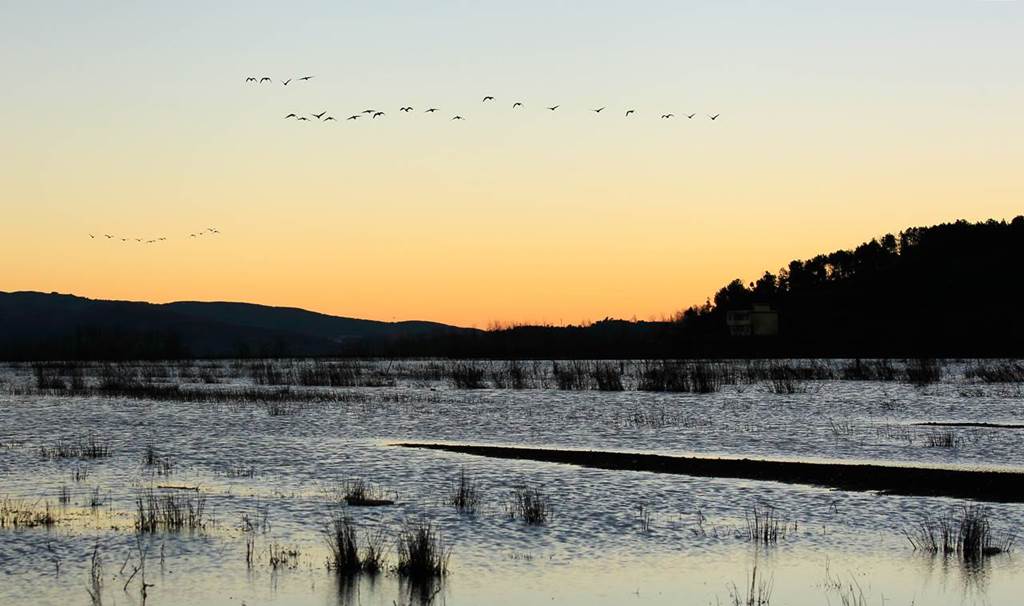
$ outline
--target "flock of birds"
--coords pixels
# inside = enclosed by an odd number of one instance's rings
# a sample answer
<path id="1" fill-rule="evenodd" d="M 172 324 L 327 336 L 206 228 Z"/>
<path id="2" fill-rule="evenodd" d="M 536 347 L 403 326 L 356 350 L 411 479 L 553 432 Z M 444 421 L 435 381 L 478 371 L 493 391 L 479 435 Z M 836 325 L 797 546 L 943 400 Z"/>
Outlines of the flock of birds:
<path id="1" fill-rule="evenodd" d="M 272 78 L 268 76 L 263 76 L 258 78 L 254 76 L 247 76 L 245 82 L 248 84 L 255 84 L 259 85 L 266 84 L 272 84 L 273 82 Z M 314 78 L 316 76 L 304 76 L 300 77 L 293 77 L 280 81 L 282 85 L 287 86 L 293 81 L 302 82 L 308 81 Z"/>
<path id="2" fill-rule="evenodd" d="M 125 243 L 154 244 L 166 241 L 168 238 L 163 236 L 149 239 L 134 237 L 125 237 L 113 234 L 107 234 L 105 233 L 100 235 L 102 239 L 119 241 Z M 188 238 L 198 238 L 206 236 L 213 236 L 221 233 L 216 227 L 209 227 L 201 231 L 188 234 Z M 96 239 L 98 235 L 90 233 L 88 235 L 90 239 Z"/>
<path id="3" fill-rule="evenodd" d="M 337 121 L 334 115 L 330 115 L 326 110 L 319 113 L 302 114 L 294 112 L 287 114 L 284 118 L 299 121 L 319 121 L 324 122 Z M 387 116 L 386 111 L 371 108 L 349 116 L 344 120 L 353 121 L 368 117 L 370 121 Z M 258 84 L 273 83 L 273 79 L 268 76 L 259 77 L 249 76 L 244 80 L 248 84 Z M 280 81 L 282 85 L 286 86 L 294 80 L 299 81 L 308 81 L 316 76 L 303 76 Z M 514 101 L 510 107 L 514 110 L 525 109 L 523 101 Z M 637 114 L 637 109 L 627 108 L 624 112 L 624 117 L 629 117 Z M 411 106 L 404 106 L 399 108 L 399 112 L 410 113 L 417 111 Z M 494 96 L 489 95 L 482 98 L 482 103 L 491 103 L 496 102 Z M 675 113 L 660 114 L 660 119 L 671 119 L 676 117 Z M 433 113 L 441 111 L 436 107 L 430 107 L 421 111 L 424 113 Z M 553 112 L 559 109 L 561 105 L 543 106 L 543 108 Z M 719 119 L 720 113 L 707 114 L 707 118 L 713 121 Z M 698 114 L 696 112 L 681 114 L 688 119 L 694 119 Z M 589 110 L 597 114 L 603 112 L 607 107 L 603 106 Z M 449 120 L 465 120 L 464 116 L 457 114 L 452 116 Z"/>
<path id="4" fill-rule="evenodd" d="M 337 120 L 325 110 L 319 113 L 301 114 L 293 112 L 286 115 L 283 119 L 293 119 L 297 121 L 309 121 L 313 119 L 324 122 Z M 372 120 L 387 116 L 386 111 L 370 108 L 349 116 L 344 120 L 351 121 L 366 117 Z M 415 108 L 411 106 L 404 106 L 399 108 L 399 112 L 408 113 L 414 112 Z M 637 110 L 629 108 L 624 110 L 624 117 L 629 117 L 637 114 Z M 511 106 L 514 111 L 525 107 L 523 102 L 517 101 Z M 434 113 L 441 110 L 436 107 L 430 107 L 421 111 L 424 113 Z M 671 119 L 677 116 L 673 113 L 660 114 L 660 119 Z M 554 112 L 559 109 L 560 105 L 544 106 L 547 110 Z M 491 96 L 484 96 L 482 103 L 494 102 L 495 98 Z M 713 121 L 718 119 L 721 114 L 707 114 L 707 118 Z M 589 111 L 599 114 L 608 108 L 603 106 Z M 682 114 L 688 119 L 696 118 L 697 112 Z M 456 114 L 450 120 L 465 120 L 464 116 Z"/>

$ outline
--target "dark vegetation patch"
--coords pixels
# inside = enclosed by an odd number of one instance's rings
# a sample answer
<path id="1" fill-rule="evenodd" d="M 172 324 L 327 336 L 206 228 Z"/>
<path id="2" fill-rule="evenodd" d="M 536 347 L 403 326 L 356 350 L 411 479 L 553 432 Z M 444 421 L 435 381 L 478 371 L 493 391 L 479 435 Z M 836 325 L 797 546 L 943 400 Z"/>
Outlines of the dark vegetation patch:
<path id="1" fill-rule="evenodd" d="M 860 464 L 825 463 L 769 460 L 686 457 L 601 451 L 563 450 L 522 447 L 413 443 L 400 443 L 396 446 L 431 449 L 496 458 L 542 461 L 608 469 L 618 469 L 708 477 L 736 478 L 822 486 L 846 490 L 874 491 L 915 496 L 941 496 L 999 502 L 1024 502 L 1024 474 L 1019 472 Z"/>

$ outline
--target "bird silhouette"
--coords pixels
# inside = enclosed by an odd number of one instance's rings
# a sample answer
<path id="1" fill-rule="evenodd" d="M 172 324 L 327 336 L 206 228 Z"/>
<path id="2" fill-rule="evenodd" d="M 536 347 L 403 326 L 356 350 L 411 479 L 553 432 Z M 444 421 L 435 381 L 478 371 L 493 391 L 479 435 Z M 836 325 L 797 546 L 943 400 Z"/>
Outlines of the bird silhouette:
<path id="1" fill-rule="evenodd" d="M 368 109 L 364 110 L 360 113 L 367 114 L 372 114 L 376 112 L 378 110 L 371 109 Z"/>
<path id="2" fill-rule="evenodd" d="M 409 107 L 404 107 L 400 108 L 400 111 L 405 112 L 409 112 L 413 111 L 413 109 L 410 105 Z"/>
<path id="3" fill-rule="evenodd" d="M 307 117 L 301 116 L 297 118 L 297 120 L 302 121 L 307 121 L 309 120 Z"/>
<path id="4" fill-rule="evenodd" d="M 596 113 L 599 113 L 605 109 L 605 107 L 600 107 L 602 108 L 593 109 L 592 111 Z"/>
<path id="5" fill-rule="evenodd" d="M 523 105 L 523 103 L 521 102 L 515 102 L 512 106 L 513 109 L 524 106 Z"/>
<path id="6" fill-rule="evenodd" d="M 259 82 L 260 83 L 262 84 L 264 82 L 272 82 L 272 79 L 269 77 L 262 77 Z"/>
<path id="7" fill-rule="evenodd" d="M 92 234 L 88 234 L 91 239 L 93 239 L 96 237 Z"/>
<path id="8" fill-rule="evenodd" d="M 304 76 L 299 78 L 298 79 L 298 80 L 303 81 L 307 81 L 313 78 L 315 76 Z"/>
<path id="9" fill-rule="evenodd" d="M 257 82 L 257 80 L 255 77 L 251 77 L 251 76 L 246 78 L 245 82 Z"/>
<path id="10" fill-rule="evenodd" d="M 108 234 L 104 234 L 104 237 L 108 239 L 111 239 L 115 237 L 113 236 Z"/>
<path id="11" fill-rule="evenodd" d="M 358 113 L 357 115 L 353 115 L 347 118 L 346 120 L 356 120 L 361 117 Z"/>
<path id="12" fill-rule="evenodd" d="M 299 117 L 294 113 L 290 113 L 284 117 L 284 119 L 295 118 Z"/>
<path id="13" fill-rule="evenodd" d="M 686 117 L 689 119 L 691 119 L 695 117 L 696 113 L 690 113 L 689 115 L 688 113 Z"/>
<path id="14" fill-rule="evenodd" d="M 325 111 L 323 111 L 319 114 L 312 113 L 311 115 L 315 117 L 319 120 L 320 119 L 328 112 Z"/>
<path id="15" fill-rule="evenodd" d="M 549 109 L 549 110 L 554 111 L 560 107 L 560 105 L 554 105 L 556 106 L 548 107 L 546 108 Z"/>
<path id="16" fill-rule="evenodd" d="M 484 102 L 489 101 L 493 101 L 495 97 L 491 96 L 485 96 L 482 101 Z"/>
<path id="17" fill-rule="evenodd" d="M 426 110 L 425 109 L 425 113 L 431 113 L 439 111 L 438 108 L 430 108 Z"/>
<path id="18" fill-rule="evenodd" d="M 384 116 L 386 115 L 385 112 L 381 111 L 377 111 L 379 112 L 375 112 L 372 116 L 372 119 L 375 119 L 380 116 Z"/>
<path id="19" fill-rule="evenodd" d="M 285 86 L 286 86 L 293 80 L 290 78 L 281 82 Z"/>
<path id="20" fill-rule="evenodd" d="M 625 116 L 627 116 L 627 117 L 636 112 L 632 109 L 626 111 Z"/>
<path id="21" fill-rule="evenodd" d="M 670 113 L 666 114 L 664 114 L 660 117 L 663 119 L 671 118 L 674 117 L 674 114 Z"/>
<path id="22" fill-rule="evenodd" d="M 126 238 L 121 238 L 120 240 L 123 242 L 127 242 L 129 240 Z"/>
<path id="23" fill-rule="evenodd" d="M 326 121 L 337 120 L 332 116 L 328 116 L 324 119 L 325 123 Z"/>
<path id="24" fill-rule="evenodd" d="M 711 115 L 707 116 L 712 120 L 716 120 L 718 118 L 720 114 L 716 114 L 715 115 Z"/>
<path id="25" fill-rule="evenodd" d="M 464 120 L 463 116 L 457 115 L 453 117 L 452 120 Z"/>

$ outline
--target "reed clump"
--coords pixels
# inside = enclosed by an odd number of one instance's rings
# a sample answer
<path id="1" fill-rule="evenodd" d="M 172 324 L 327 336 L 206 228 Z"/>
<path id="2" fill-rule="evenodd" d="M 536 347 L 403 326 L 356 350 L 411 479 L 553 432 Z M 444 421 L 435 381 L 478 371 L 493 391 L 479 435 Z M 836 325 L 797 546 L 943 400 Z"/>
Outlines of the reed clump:
<path id="1" fill-rule="evenodd" d="M 909 529 L 904 529 L 903 533 L 914 550 L 932 554 L 955 555 L 966 561 L 972 561 L 1010 551 L 1015 537 L 1011 533 L 997 536 L 993 530 L 987 508 L 977 505 L 965 505 L 957 512 L 938 519 L 928 519 Z"/>
<path id="2" fill-rule="evenodd" d="M 538 487 L 530 487 L 522 486 L 514 489 L 510 496 L 510 501 L 506 505 L 506 513 L 510 519 L 519 519 L 529 525 L 542 525 L 546 524 L 551 513 L 550 501 L 546 494 Z"/>
<path id="3" fill-rule="evenodd" d="M 482 493 L 476 480 L 467 474 L 465 469 L 461 469 L 458 481 L 453 485 L 449 493 L 448 502 L 452 505 L 461 513 L 475 514 L 482 503 Z"/>
<path id="4" fill-rule="evenodd" d="M 41 457 L 46 460 L 77 459 L 89 460 L 109 457 L 111 453 L 109 443 L 98 439 L 93 434 L 84 439 L 80 437 L 73 440 L 60 439 L 51 446 L 41 446 L 40 451 Z"/>
<path id="5" fill-rule="evenodd" d="M 395 570 L 400 576 L 419 581 L 446 576 L 448 572 L 448 564 L 451 554 L 450 549 L 446 546 L 440 533 L 429 521 L 423 520 L 416 523 L 407 524 L 399 534 L 396 549 L 397 559 Z"/>
<path id="6" fill-rule="evenodd" d="M 153 488 L 136 495 L 136 505 L 135 528 L 140 533 L 154 533 L 160 531 L 202 530 L 206 525 L 205 513 L 206 497 L 202 495 L 167 493 L 158 493 Z"/>
<path id="7" fill-rule="evenodd" d="M 35 528 L 39 527 L 50 528 L 57 524 L 57 518 L 53 513 L 49 501 L 45 502 L 41 508 L 36 504 L 29 504 L 25 502 L 4 498 L 0 503 L 0 528 Z"/>
<path id="8" fill-rule="evenodd" d="M 780 516 L 775 508 L 769 505 L 763 506 L 755 506 L 745 514 L 746 526 L 746 538 L 750 541 L 766 546 L 776 545 L 780 538 L 785 538 L 789 528 L 788 523 Z"/>
<path id="9" fill-rule="evenodd" d="M 485 387 L 484 380 L 487 371 L 480 365 L 473 363 L 458 363 L 451 366 L 449 374 L 449 379 L 453 387 L 457 389 L 480 389 Z"/>

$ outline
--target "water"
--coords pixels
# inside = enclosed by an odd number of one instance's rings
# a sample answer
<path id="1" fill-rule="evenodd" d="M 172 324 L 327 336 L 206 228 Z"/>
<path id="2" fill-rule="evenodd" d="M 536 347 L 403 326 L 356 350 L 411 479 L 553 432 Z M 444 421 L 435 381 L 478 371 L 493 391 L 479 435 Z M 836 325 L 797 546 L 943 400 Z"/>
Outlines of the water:
<path id="1" fill-rule="evenodd" d="M 97 545 L 104 563 L 104 603 L 141 601 L 138 578 L 121 590 L 145 550 L 148 604 L 399 604 L 428 598 L 443 603 L 698 604 L 731 603 L 732 584 L 744 592 L 752 569 L 773 582 L 772 604 L 841 603 L 843 592 L 862 592 L 868 604 L 1015 604 L 1024 583 L 1015 553 L 999 554 L 974 565 L 913 552 L 902 532 L 925 519 L 956 511 L 964 501 L 848 492 L 762 481 L 700 478 L 495 459 L 391 446 L 396 441 L 438 441 L 818 460 L 872 461 L 986 468 L 1024 469 L 1023 429 L 952 428 L 957 448 L 928 446 L 928 437 L 948 429 L 911 426 L 922 421 L 1020 423 L 1022 399 L 1013 385 L 983 384 L 964 378 L 965 363 L 947 363 L 942 382 L 920 387 L 900 382 L 808 381 L 794 394 L 777 394 L 764 382 L 727 384 L 713 394 L 486 389 L 458 390 L 425 375 L 422 361 L 395 365 L 366 363 L 397 378 L 388 387 L 292 387 L 295 393 L 314 391 L 335 394 L 330 403 L 299 403 L 271 415 L 267 405 L 225 398 L 220 404 L 36 393 L 31 367 L 8 366 L 0 377 L 0 496 L 37 508 L 51 506 L 59 521 L 53 528 L 0 529 L 0 603 L 88 603 L 89 556 Z M 423 593 L 390 574 L 343 583 L 325 569 L 327 550 L 320 531 L 338 505 L 337 487 L 353 477 L 368 480 L 395 497 L 394 507 L 348 509 L 360 529 L 385 528 L 391 538 L 407 523 L 426 518 L 436 524 L 453 553 L 446 582 Z M 133 527 L 137 495 L 161 485 L 196 487 L 207 502 L 203 531 L 160 532 L 138 539 Z M 253 385 L 241 364 L 214 362 L 203 384 L 174 365 L 150 373 L 153 381 L 221 392 Z M 510 491 L 522 485 L 540 488 L 550 499 L 554 513 L 546 525 L 534 527 L 506 515 Z M 773 505 L 788 529 L 778 545 L 757 549 L 746 537 L 748 515 L 754 505 Z M 111 457 L 92 460 L 43 459 L 39 448 L 91 436 L 109 444 Z M 479 483 L 486 502 L 476 515 L 460 514 L 445 500 L 462 469 Z M 1015 531 L 1024 521 L 1023 505 L 985 504 L 998 533 Z M 255 531 L 256 562 L 246 566 L 244 518 L 267 521 Z M 291 567 L 270 568 L 270 546 L 295 548 L 301 553 Z M 142 463 L 148 446 L 173 465 L 167 476 Z M 99 367 L 86 369 L 86 384 L 94 385 Z M 647 531 L 640 511 L 651 513 Z M 57 502 L 63 488 L 71 502 Z"/>

